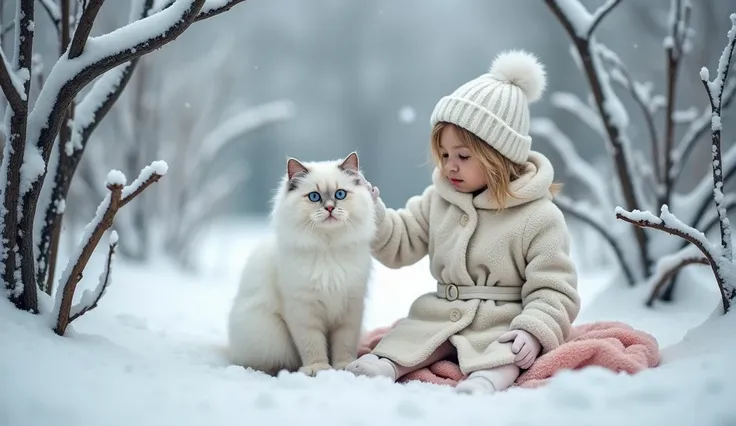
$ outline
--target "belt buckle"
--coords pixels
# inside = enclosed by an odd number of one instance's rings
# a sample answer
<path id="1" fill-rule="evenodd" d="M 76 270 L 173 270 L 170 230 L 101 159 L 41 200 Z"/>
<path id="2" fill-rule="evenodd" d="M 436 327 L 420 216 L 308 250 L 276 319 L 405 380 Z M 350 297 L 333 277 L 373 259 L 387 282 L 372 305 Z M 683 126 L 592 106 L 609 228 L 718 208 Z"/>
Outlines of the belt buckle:
<path id="1" fill-rule="evenodd" d="M 447 284 L 445 288 L 445 298 L 449 301 L 454 301 L 458 299 L 459 295 L 459 290 L 456 284 Z"/>

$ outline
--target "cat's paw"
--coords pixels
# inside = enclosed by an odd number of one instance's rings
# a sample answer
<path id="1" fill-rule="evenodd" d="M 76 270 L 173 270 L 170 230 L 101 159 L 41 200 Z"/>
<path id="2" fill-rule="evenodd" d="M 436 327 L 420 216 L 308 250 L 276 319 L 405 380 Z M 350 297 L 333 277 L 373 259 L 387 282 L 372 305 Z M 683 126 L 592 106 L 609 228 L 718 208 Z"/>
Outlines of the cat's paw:
<path id="1" fill-rule="evenodd" d="M 316 363 L 301 367 L 298 371 L 308 376 L 315 376 L 319 371 L 328 370 L 332 369 L 332 366 L 326 363 Z"/>

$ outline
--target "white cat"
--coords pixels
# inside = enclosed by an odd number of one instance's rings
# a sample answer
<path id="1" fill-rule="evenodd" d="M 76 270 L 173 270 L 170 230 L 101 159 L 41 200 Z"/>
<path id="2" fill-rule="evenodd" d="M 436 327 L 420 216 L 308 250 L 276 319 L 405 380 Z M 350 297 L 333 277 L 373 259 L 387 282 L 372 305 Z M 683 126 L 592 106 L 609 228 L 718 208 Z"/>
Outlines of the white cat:
<path id="1" fill-rule="evenodd" d="M 372 192 L 362 184 L 357 154 L 352 153 L 343 160 L 301 163 L 291 157 L 287 162 L 287 172 L 273 201 L 271 217 L 274 233 L 254 248 L 246 263 L 238 292 L 234 299 L 228 322 L 229 352 L 232 363 L 273 374 L 283 369 L 302 372 L 311 376 L 322 370 L 333 368 L 340 369 L 355 359 L 361 330 L 367 284 L 372 266 L 370 244 L 376 230 Z"/>

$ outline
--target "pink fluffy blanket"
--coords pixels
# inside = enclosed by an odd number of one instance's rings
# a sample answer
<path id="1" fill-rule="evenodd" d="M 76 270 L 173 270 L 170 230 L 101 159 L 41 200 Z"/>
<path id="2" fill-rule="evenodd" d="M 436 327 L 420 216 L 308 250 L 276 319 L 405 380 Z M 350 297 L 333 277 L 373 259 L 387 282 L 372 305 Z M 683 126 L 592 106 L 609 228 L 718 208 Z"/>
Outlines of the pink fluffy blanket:
<path id="1" fill-rule="evenodd" d="M 645 369 L 656 367 L 660 358 L 657 340 L 653 336 L 620 322 L 596 322 L 572 327 L 569 337 L 565 343 L 538 358 L 532 366 L 518 377 L 514 385 L 520 387 L 535 387 L 543 384 L 556 373 L 562 370 L 573 370 L 591 366 L 599 366 L 618 372 L 633 374 Z M 398 382 L 417 381 L 454 386 L 464 377 L 455 359 L 446 359 L 403 376 Z M 373 330 L 365 334 L 361 339 L 358 356 L 362 355 L 371 351 L 391 328 L 394 325 Z"/>

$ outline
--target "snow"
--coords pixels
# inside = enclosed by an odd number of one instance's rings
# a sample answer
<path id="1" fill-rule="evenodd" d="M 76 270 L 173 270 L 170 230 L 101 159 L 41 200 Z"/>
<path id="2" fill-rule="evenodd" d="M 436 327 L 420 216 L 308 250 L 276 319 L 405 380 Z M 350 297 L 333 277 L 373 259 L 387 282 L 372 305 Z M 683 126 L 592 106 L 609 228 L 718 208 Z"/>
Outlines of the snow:
<path id="1" fill-rule="evenodd" d="M 556 4 L 569 20 L 574 30 L 576 36 L 580 38 L 588 38 L 592 27 L 608 9 L 614 6 L 620 0 L 608 0 L 592 14 L 587 9 L 579 0 L 555 0 Z"/>
<path id="2" fill-rule="evenodd" d="M 594 217 L 600 216 L 600 211 L 610 211 L 612 207 L 611 202 L 607 196 L 608 185 L 598 169 L 579 155 L 572 140 L 558 128 L 554 122 L 547 118 L 539 117 L 532 121 L 530 127 L 530 133 L 544 137 L 560 156 L 565 165 L 561 168 L 568 174 L 572 175 L 580 184 L 585 186 L 589 192 L 586 196 L 595 199 L 600 210 L 592 213 Z M 558 102 L 565 103 L 572 99 L 560 93 L 556 93 Z"/>
<path id="3" fill-rule="evenodd" d="M 112 170 L 108 173 L 106 181 L 106 185 L 125 185 L 127 179 L 125 175 L 121 171 L 117 170 Z"/>
<path id="4" fill-rule="evenodd" d="M 168 164 L 162 160 L 157 160 L 142 169 L 137 178 L 129 185 L 123 188 L 122 193 L 122 199 L 124 200 L 132 194 L 140 189 L 142 185 L 152 178 L 155 174 L 161 177 L 166 175 L 168 171 Z"/>
<path id="5" fill-rule="evenodd" d="M 712 280 L 692 269 L 690 276 L 702 281 L 681 286 L 688 303 L 647 309 L 637 303 L 627 285 L 608 285 L 618 277 L 593 265 L 581 272 L 580 287 L 585 306 L 578 322 L 607 319 L 623 320 L 654 334 L 665 349 L 665 364 L 631 377 L 597 368 L 561 374 L 541 389 L 513 389 L 490 397 L 456 395 L 447 387 L 416 383 L 401 385 L 378 379 L 356 378 L 344 372 L 327 371 L 312 379 L 296 373 L 273 378 L 226 364 L 222 356 L 227 310 L 246 255 L 265 230 L 261 221 L 220 222 L 199 248 L 200 274 L 183 273 L 164 260 L 155 259 L 147 266 L 116 261 L 113 277 L 115 285 L 108 288 L 98 307 L 73 322 L 64 338 L 54 334 L 43 318 L 15 310 L 5 299 L 0 300 L 0 374 L 5 385 L 0 388 L 0 424 L 32 426 L 53 424 L 98 425 L 221 425 L 238 424 L 395 425 L 421 424 L 427 426 L 452 424 L 485 425 L 591 425 L 644 424 L 649 426 L 720 425 L 736 423 L 736 408 L 730 403 L 736 387 L 732 356 L 736 348 L 736 339 L 725 339 L 736 326 L 736 315 L 710 317 L 718 300 Z M 403 315 L 416 295 L 432 290 L 426 260 L 398 271 L 376 266 L 366 313 L 366 327 L 382 326 Z M 104 271 L 107 247 L 103 246 L 94 255 L 78 289 L 96 287 L 96 271 Z"/>
<path id="6" fill-rule="evenodd" d="M 399 121 L 403 123 L 413 123 L 416 119 L 416 110 L 411 106 L 406 105 L 400 108 L 398 113 Z"/>

